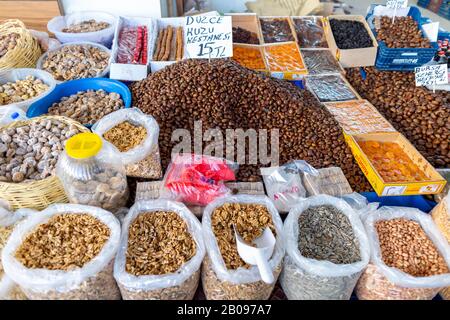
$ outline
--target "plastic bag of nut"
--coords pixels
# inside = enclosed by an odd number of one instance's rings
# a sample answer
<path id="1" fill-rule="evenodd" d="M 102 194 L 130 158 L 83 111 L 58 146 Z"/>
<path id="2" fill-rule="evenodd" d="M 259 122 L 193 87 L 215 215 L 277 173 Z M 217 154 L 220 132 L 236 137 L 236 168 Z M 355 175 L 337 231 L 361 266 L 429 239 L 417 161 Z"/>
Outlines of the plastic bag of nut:
<path id="1" fill-rule="evenodd" d="M 113 300 L 120 299 L 120 292 L 113 275 L 113 260 L 119 245 L 120 237 L 120 225 L 118 220 L 109 212 L 99 208 L 89 206 L 69 204 L 55 204 L 36 214 L 30 216 L 15 228 L 2 252 L 2 261 L 6 275 L 19 285 L 29 299 L 38 300 Z M 46 255 L 35 254 L 45 249 Z"/>
<path id="2" fill-rule="evenodd" d="M 0 257 L 3 248 L 5 245 L 15 227 L 20 222 L 28 215 L 37 211 L 29 209 L 20 209 L 15 212 L 11 212 L 0 205 Z M 26 300 L 27 298 L 18 285 L 11 280 L 4 272 L 1 262 L 1 256 L 0 259 L 0 300 Z"/>
<path id="3" fill-rule="evenodd" d="M 446 240 L 437 228 L 430 215 L 413 208 L 393 207 L 385 207 L 370 213 L 365 220 L 365 226 L 371 249 L 371 257 L 369 265 L 362 275 L 355 290 L 358 298 L 362 300 L 430 300 L 435 297 L 442 288 L 450 285 L 450 247 Z"/>
<path id="4" fill-rule="evenodd" d="M 450 191 L 445 198 L 434 208 L 431 214 L 434 221 L 438 227 L 449 243 L 450 243 Z M 448 287 L 440 292 L 441 297 L 446 300 L 450 300 L 450 287 Z"/>
<path id="5" fill-rule="evenodd" d="M 238 255 L 234 233 L 232 224 L 235 224 L 238 232 L 243 236 L 245 241 L 250 242 L 261 235 L 265 227 L 270 227 L 276 238 L 276 244 L 269 265 L 274 274 L 276 282 L 281 270 L 284 253 L 282 234 L 282 221 L 278 212 L 270 199 L 264 196 L 237 195 L 220 198 L 209 204 L 205 209 L 202 220 L 203 236 L 207 252 L 207 256 L 203 264 L 202 275 L 203 290 L 208 300 L 268 300 L 276 283 L 269 284 L 262 281 L 257 267 L 245 264 Z M 217 231 L 221 233 L 216 236 Z"/>
<path id="6" fill-rule="evenodd" d="M 128 300 L 192 300 L 198 287 L 200 275 L 200 269 L 205 253 L 200 222 L 190 211 L 186 206 L 181 203 L 159 199 L 150 201 L 139 201 L 131 208 L 123 223 L 121 242 L 115 261 L 114 274 L 121 291 L 123 299 Z M 151 229 L 152 237 L 157 238 L 158 244 L 151 245 L 152 240 L 148 239 L 148 244 L 138 244 L 138 251 L 135 245 L 136 241 L 146 241 L 143 237 Z M 169 213 L 174 213 L 184 222 L 182 227 L 176 220 L 167 217 L 171 226 L 167 227 L 163 216 L 158 217 L 157 214 L 167 215 Z M 156 220 L 152 224 L 147 220 L 138 221 L 139 218 L 147 218 L 143 215 L 154 215 Z M 189 239 L 184 238 L 183 233 L 190 234 Z M 132 239 L 131 235 L 140 237 L 138 239 Z M 188 258 L 188 250 L 193 252 Z M 155 253 L 156 248 L 161 252 Z M 150 263 L 147 259 L 153 259 Z M 142 261 L 148 262 L 144 265 Z M 143 231 L 142 224 L 145 228 Z"/>
<path id="7" fill-rule="evenodd" d="M 286 255 L 280 281 L 282 287 L 289 300 L 349 300 L 356 284 L 362 272 L 369 262 L 370 254 L 369 243 L 362 223 L 357 212 L 345 201 L 328 195 L 319 195 L 307 199 L 298 203 L 296 207 L 291 210 L 285 222 L 283 231 L 285 240 Z M 316 218 L 320 212 L 314 211 L 323 208 L 334 208 L 335 212 L 321 221 L 317 220 L 311 222 L 311 224 L 300 231 L 301 216 L 309 215 Z M 309 247 L 300 250 L 301 242 L 300 235 L 302 231 L 308 239 Z M 310 248 L 314 249 L 313 254 L 315 258 L 310 254 Z M 337 231 L 333 229 L 333 225 L 339 227 Z M 320 226 L 319 230 L 315 230 L 314 226 Z M 331 240 L 335 243 L 327 243 Z"/>
<path id="8" fill-rule="evenodd" d="M 92 131 L 102 137 L 103 142 L 112 144 L 120 150 L 120 157 L 126 168 L 126 174 L 131 177 L 151 179 L 158 179 L 162 177 L 162 172 L 158 142 L 159 132 L 159 126 L 155 119 L 150 115 L 146 115 L 136 108 L 122 109 L 112 113 L 104 117 L 92 127 Z"/>

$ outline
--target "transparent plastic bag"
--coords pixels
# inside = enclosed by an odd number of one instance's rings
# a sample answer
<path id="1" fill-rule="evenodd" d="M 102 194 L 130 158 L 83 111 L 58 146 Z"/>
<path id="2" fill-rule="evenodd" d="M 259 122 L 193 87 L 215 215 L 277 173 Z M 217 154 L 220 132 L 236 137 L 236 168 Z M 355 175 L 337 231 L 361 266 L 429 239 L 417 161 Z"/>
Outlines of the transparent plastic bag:
<path id="1" fill-rule="evenodd" d="M 15 228 L 2 252 L 2 260 L 6 275 L 20 286 L 29 299 L 40 300 L 109 300 L 120 299 L 120 293 L 113 276 L 113 260 L 119 245 L 120 237 L 120 225 L 117 219 L 109 212 L 99 208 L 89 206 L 68 204 L 55 204 L 42 211 L 29 217 Z M 74 214 L 88 214 L 98 219 L 110 229 L 110 236 L 97 256 L 80 268 L 78 267 L 68 271 L 39 269 L 28 269 L 15 258 L 15 252 L 21 245 L 23 240 L 40 225 L 46 222 L 54 216 L 67 213 Z"/>
<path id="2" fill-rule="evenodd" d="M 294 25 L 297 35 L 298 41 L 300 48 L 328 48 L 328 46 L 322 21 L 322 17 L 314 16 L 307 17 L 293 18 Z"/>
<path id="3" fill-rule="evenodd" d="M 66 16 L 57 16 L 50 20 L 47 25 L 48 30 L 55 35 L 58 40 L 62 43 L 76 42 L 83 41 L 87 41 L 101 44 L 108 47 L 111 46 L 114 34 L 117 17 L 114 16 L 105 12 L 76 12 Z M 107 28 L 96 32 L 74 33 L 62 32 L 63 29 L 72 25 L 93 19 L 99 22 L 106 22 L 111 25 Z"/>
<path id="4" fill-rule="evenodd" d="M 295 41 L 289 21 L 287 18 L 260 18 L 260 21 L 263 38 L 265 43 L 273 43 L 284 42 Z"/>
<path id="5" fill-rule="evenodd" d="M 52 92 L 56 86 L 56 82 L 51 74 L 43 70 L 34 69 L 30 68 L 19 68 L 5 71 L 0 73 L 0 85 L 10 82 L 14 83 L 19 80 L 24 80 L 28 76 L 32 76 L 37 79 L 39 79 L 48 86 L 48 89 L 43 93 L 38 96 L 21 102 L 17 102 L 12 104 L 6 105 L 0 105 L 0 109 L 7 107 L 14 106 L 19 108 L 26 113 L 30 105 L 42 99 Z"/>
<path id="6" fill-rule="evenodd" d="M 356 288 L 356 293 L 359 299 L 366 300 L 394 300 L 398 299 L 417 300 L 431 300 L 442 288 L 450 285 L 450 274 L 443 274 L 425 277 L 415 277 L 404 272 L 399 269 L 387 266 L 383 261 L 380 248 L 378 236 L 375 226 L 377 221 L 397 219 L 401 218 L 418 222 L 426 234 L 436 247 L 446 262 L 450 267 L 450 246 L 437 228 L 430 216 L 417 209 L 412 208 L 394 207 L 383 207 L 369 215 L 365 218 L 365 226 L 371 249 L 371 259 L 369 267 L 363 274 L 360 279 Z"/>
<path id="7" fill-rule="evenodd" d="M 255 265 L 248 269 L 241 267 L 235 270 L 231 270 L 227 269 L 219 249 L 218 243 L 212 228 L 212 215 L 215 209 L 227 203 L 239 203 L 263 205 L 267 208 L 271 215 L 276 232 L 276 245 L 272 256 L 269 261 L 269 265 L 274 274 L 275 280 L 277 279 L 281 270 L 284 251 L 282 233 L 282 221 L 274 205 L 270 199 L 264 196 L 258 196 L 239 195 L 235 196 L 222 197 L 211 203 L 205 209 L 202 221 L 203 235 L 207 252 L 203 266 L 202 273 L 202 282 L 204 291 L 208 300 L 267 300 L 270 296 L 274 288 L 276 280 L 273 284 L 268 284 L 262 281 L 258 268 Z"/>
<path id="8" fill-rule="evenodd" d="M 352 193 L 353 191 L 341 168 L 337 167 L 329 167 L 331 168 L 318 169 L 316 173 L 312 174 L 306 171 L 303 176 L 303 182 L 309 196 L 324 194 L 332 196 L 339 196 Z"/>
<path id="9" fill-rule="evenodd" d="M 159 133 L 159 126 L 155 119 L 151 116 L 143 113 L 136 107 L 131 109 L 122 109 L 112 113 L 104 117 L 92 127 L 92 131 L 101 137 L 104 143 L 109 143 L 103 136 L 106 132 L 117 125 L 126 121 L 136 126 L 143 126 L 146 130 L 147 134 L 143 142 L 129 151 L 120 153 L 121 160 L 125 166 L 127 176 L 150 179 L 160 179 L 162 174 L 158 141 Z"/>
<path id="10" fill-rule="evenodd" d="M 308 172 L 312 174 L 317 174 L 317 170 L 312 167 L 305 161 L 300 160 L 278 167 L 262 168 L 260 169 L 268 196 L 274 203 L 279 212 L 287 212 L 294 207 L 296 203 L 302 199 L 306 198 L 306 191 L 302 184 L 301 173 L 304 172 Z"/>
<path id="11" fill-rule="evenodd" d="M 2 265 L 1 254 L 2 250 L 10 236 L 16 225 L 27 216 L 36 212 L 35 210 L 27 209 L 20 209 L 15 212 L 10 212 L 9 208 L 5 208 L 0 206 L 0 300 L 25 300 L 27 299 L 25 295 L 17 284 L 15 283 L 6 275 L 4 273 Z"/>
<path id="12" fill-rule="evenodd" d="M 121 290 L 122 296 L 125 300 L 192 300 L 196 291 L 199 281 L 201 264 L 205 254 L 205 247 L 203 242 L 201 225 L 197 218 L 192 214 L 186 206 L 180 203 L 164 200 L 155 200 L 151 201 L 141 201 L 134 204 L 125 219 L 122 228 L 122 235 L 121 242 L 115 262 L 114 271 L 114 275 Z M 196 253 L 190 260 L 180 267 L 176 272 L 163 275 L 155 275 L 135 276 L 125 271 L 126 258 L 126 254 L 128 246 L 128 231 L 130 226 L 133 222 L 142 212 L 167 211 L 175 212 L 186 222 L 188 230 L 196 244 Z"/>
<path id="13" fill-rule="evenodd" d="M 69 156 L 65 149 L 61 155 L 57 163 L 56 168 L 57 175 L 63 186 L 68 198 L 71 203 L 100 207 L 114 213 L 125 205 L 128 199 L 129 193 L 125 171 L 125 168 L 121 160 L 118 150 L 112 144 L 103 144 L 100 151 L 92 157 L 81 159 L 76 159 Z"/>
<path id="14" fill-rule="evenodd" d="M 332 74 L 341 73 L 342 71 L 337 60 L 333 56 L 329 50 L 302 50 L 302 54 L 310 75 L 327 74 Z"/>
<path id="15" fill-rule="evenodd" d="M 325 195 L 321 195 L 312 197 L 300 202 L 295 208 L 291 210 L 284 224 L 283 232 L 285 238 L 286 256 L 284 264 L 284 268 L 280 277 L 280 283 L 289 300 L 346 300 L 350 299 L 353 290 L 362 272 L 369 262 L 370 254 L 370 249 L 368 240 L 362 223 L 357 212 L 350 207 L 346 202 L 340 199 Z M 301 214 L 308 208 L 323 205 L 329 205 L 338 209 L 349 218 L 354 234 L 358 241 L 361 259 L 357 262 L 350 264 L 337 264 L 323 260 L 321 261 L 304 257 L 299 250 L 298 245 L 298 236 L 299 232 L 298 221 Z"/>
<path id="16" fill-rule="evenodd" d="M 205 206 L 220 197 L 229 194 L 230 190 L 224 184 L 225 181 L 232 181 L 236 180 L 235 173 L 239 167 L 236 163 L 232 163 L 224 159 L 201 155 L 191 154 L 177 154 L 172 159 L 172 161 L 168 167 L 161 186 L 160 195 L 161 198 L 166 198 L 192 205 L 196 205 Z"/>
<path id="17" fill-rule="evenodd" d="M 321 75 L 317 76 L 308 76 L 306 80 L 306 84 L 309 89 L 315 94 L 320 102 L 344 101 L 355 100 L 357 99 L 357 97 L 351 88 L 343 79 L 340 75 Z"/>
<path id="18" fill-rule="evenodd" d="M 434 221 L 441 232 L 450 244 L 450 191 L 445 198 L 434 208 L 431 214 Z M 440 292 L 441 297 L 446 300 L 450 300 L 450 286 Z"/>

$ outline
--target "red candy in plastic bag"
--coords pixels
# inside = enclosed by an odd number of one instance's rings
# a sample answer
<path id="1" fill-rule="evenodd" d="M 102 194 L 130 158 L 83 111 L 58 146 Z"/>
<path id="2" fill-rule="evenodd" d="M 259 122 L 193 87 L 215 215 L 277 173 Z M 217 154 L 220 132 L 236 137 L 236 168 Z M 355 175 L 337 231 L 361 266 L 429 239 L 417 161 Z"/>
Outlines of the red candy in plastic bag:
<path id="1" fill-rule="evenodd" d="M 205 206 L 217 198 L 226 195 L 230 190 L 225 186 L 224 181 L 231 181 L 235 180 L 235 174 L 230 163 L 223 159 L 213 157 L 190 154 L 178 154 L 169 166 L 163 184 L 163 190 L 162 195 L 169 193 L 171 198 L 188 204 Z"/>

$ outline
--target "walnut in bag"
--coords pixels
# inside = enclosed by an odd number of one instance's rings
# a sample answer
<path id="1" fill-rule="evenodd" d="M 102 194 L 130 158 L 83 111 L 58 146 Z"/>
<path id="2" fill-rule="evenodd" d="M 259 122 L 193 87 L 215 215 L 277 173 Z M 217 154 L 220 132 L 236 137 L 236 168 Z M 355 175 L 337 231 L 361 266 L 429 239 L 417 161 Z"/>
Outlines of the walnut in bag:
<path id="1" fill-rule="evenodd" d="M 159 126 L 155 119 L 151 116 L 143 114 L 140 110 L 136 108 L 124 109 L 111 113 L 103 118 L 92 128 L 93 132 L 98 134 L 104 141 L 114 145 L 119 150 L 121 161 L 125 164 L 127 176 L 139 178 L 153 179 L 157 179 L 161 178 L 162 174 L 158 141 L 159 133 Z"/>
<path id="2" fill-rule="evenodd" d="M 5 273 L 11 280 L 19 285 L 29 299 L 38 300 L 115 300 L 120 299 L 120 293 L 113 276 L 113 260 L 119 245 L 120 237 L 120 225 L 118 220 L 109 212 L 99 208 L 81 205 L 67 204 L 55 204 L 40 212 L 30 216 L 15 228 L 2 252 L 2 260 Z"/>
<path id="3" fill-rule="evenodd" d="M 274 288 L 275 283 L 281 271 L 284 252 L 282 234 L 282 221 L 272 201 L 268 197 L 256 196 L 239 195 L 220 198 L 209 204 L 205 209 L 202 221 L 204 240 L 208 256 L 204 260 L 202 271 L 202 283 L 207 300 L 268 300 Z M 238 254 L 233 225 L 235 225 L 238 232 L 248 244 L 262 235 L 265 228 L 269 227 L 276 238 L 276 245 L 269 264 L 275 278 L 275 282 L 270 284 L 263 282 L 257 267 L 246 264 Z"/>
<path id="4" fill-rule="evenodd" d="M 197 289 L 200 276 L 200 268 L 205 252 L 200 223 L 187 207 L 180 203 L 160 199 L 158 200 L 137 202 L 130 210 L 123 222 L 121 244 L 115 262 L 114 275 L 119 285 L 123 299 L 128 300 L 192 300 Z"/>

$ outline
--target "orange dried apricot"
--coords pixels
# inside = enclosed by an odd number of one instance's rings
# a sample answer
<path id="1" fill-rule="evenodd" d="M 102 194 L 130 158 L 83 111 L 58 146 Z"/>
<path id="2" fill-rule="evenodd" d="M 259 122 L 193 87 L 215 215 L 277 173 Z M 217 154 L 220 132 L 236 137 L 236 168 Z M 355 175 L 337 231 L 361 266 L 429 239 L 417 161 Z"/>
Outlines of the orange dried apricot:
<path id="1" fill-rule="evenodd" d="M 402 182 L 412 182 L 425 181 L 429 179 L 420 169 L 408 156 L 397 143 L 391 142 L 361 141 L 358 143 L 361 148 L 385 182 L 391 183 Z"/>
<path id="2" fill-rule="evenodd" d="M 267 69 L 264 62 L 263 57 L 259 49 L 253 48 L 240 47 L 234 46 L 233 49 L 233 59 L 243 66 L 255 70 L 262 70 Z"/>
<path id="3" fill-rule="evenodd" d="M 302 58 L 298 48 L 295 43 L 288 43 L 288 44 L 268 46 L 264 48 L 265 56 L 267 60 L 269 67 L 270 71 L 275 71 L 282 72 L 304 70 L 305 66 Z"/>

